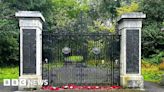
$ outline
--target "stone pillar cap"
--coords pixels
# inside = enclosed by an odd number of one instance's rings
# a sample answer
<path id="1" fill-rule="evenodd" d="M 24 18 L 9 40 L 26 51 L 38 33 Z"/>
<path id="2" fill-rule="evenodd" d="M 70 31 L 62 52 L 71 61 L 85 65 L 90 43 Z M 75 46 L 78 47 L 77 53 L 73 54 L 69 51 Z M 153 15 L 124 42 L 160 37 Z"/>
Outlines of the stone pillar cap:
<path id="1" fill-rule="evenodd" d="M 40 18 L 44 23 L 45 21 L 45 19 L 42 14 L 38 11 L 19 11 L 15 13 L 15 16 L 19 18 Z"/>
<path id="2" fill-rule="evenodd" d="M 123 19 L 141 19 L 146 18 L 146 14 L 144 14 L 141 12 L 130 12 L 132 13 L 128 13 L 121 15 L 120 18 L 119 16 L 117 21 L 119 22 Z"/>

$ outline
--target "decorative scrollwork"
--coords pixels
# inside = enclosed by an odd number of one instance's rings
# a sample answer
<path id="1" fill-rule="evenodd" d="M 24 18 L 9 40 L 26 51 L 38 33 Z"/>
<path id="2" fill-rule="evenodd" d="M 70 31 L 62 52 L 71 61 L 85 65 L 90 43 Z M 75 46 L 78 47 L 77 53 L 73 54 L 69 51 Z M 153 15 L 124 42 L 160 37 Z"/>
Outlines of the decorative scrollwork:
<path id="1" fill-rule="evenodd" d="M 97 55 L 98 54 L 100 54 L 101 50 L 99 49 L 101 48 L 95 47 L 92 49 L 93 53 Z"/>
<path id="2" fill-rule="evenodd" d="M 72 50 L 68 47 L 64 47 L 62 50 L 62 53 L 67 54 L 69 54 L 71 51 Z"/>

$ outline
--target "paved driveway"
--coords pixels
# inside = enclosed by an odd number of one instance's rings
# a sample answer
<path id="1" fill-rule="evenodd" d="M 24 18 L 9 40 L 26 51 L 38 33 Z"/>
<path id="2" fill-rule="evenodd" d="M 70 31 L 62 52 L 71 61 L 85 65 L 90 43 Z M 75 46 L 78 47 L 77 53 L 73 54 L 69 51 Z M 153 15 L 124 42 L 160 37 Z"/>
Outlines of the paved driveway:
<path id="1" fill-rule="evenodd" d="M 54 85 L 55 83 L 55 86 L 61 86 L 66 83 L 67 84 L 96 84 L 96 85 L 98 84 L 103 85 L 101 84 L 112 85 L 112 82 L 111 79 L 113 75 L 114 77 L 114 84 L 118 84 L 119 81 L 116 80 L 119 80 L 119 73 L 118 69 L 114 69 L 113 72 L 114 73 L 112 76 L 112 71 L 111 68 L 92 67 L 77 67 L 73 65 L 68 65 L 70 66 L 65 66 L 61 68 L 55 68 L 51 70 L 47 71 L 43 73 L 43 78 L 45 79 L 49 79 L 51 85 Z"/>
<path id="2" fill-rule="evenodd" d="M 19 90 L 18 89 L 18 87 L 4 87 L 1 83 L 0 85 L 0 92 L 11 92 Z"/>
<path id="3" fill-rule="evenodd" d="M 144 83 L 146 91 L 151 92 L 164 92 L 164 86 L 159 86 L 158 84 L 150 82 L 145 82 L 145 85 Z"/>

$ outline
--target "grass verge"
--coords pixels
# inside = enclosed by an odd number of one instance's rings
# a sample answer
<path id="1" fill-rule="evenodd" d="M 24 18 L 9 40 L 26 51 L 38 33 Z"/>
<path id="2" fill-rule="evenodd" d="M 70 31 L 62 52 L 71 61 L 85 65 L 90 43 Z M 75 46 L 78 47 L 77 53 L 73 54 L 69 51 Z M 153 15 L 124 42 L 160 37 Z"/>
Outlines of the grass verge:
<path id="1" fill-rule="evenodd" d="M 17 79 L 19 76 L 19 66 L 9 66 L 5 67 L 0 67 L 0 83 L 3 83 L 3 79 Z"/>
<path id="2" fill-rule="evenodd" d="M 159 65 L 154 64 L 150 64 L 150 63 L 144 60 L 142 60 L 142 74 L 144 78 L 145 81 L 156 82 L 160 82 L 162 74 L 164 74 L 164 71 L 159 69 Z"/>

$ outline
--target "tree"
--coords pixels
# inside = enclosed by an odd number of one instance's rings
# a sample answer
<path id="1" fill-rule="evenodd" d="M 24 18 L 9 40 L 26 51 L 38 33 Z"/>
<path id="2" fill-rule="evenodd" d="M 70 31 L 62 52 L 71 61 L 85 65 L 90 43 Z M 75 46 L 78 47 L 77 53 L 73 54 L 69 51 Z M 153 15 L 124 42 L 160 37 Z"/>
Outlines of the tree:
<path id="1" fill-rule="evenodd" d="M 0 51 L 0 65 L 10 65 L 8 64 L 14 65 L 18 64 L 19 56 L 19 33 L 18 22 L 14 16 L 15 16 L 15 12 L 19 10 L 31 10 L 40 11 L 47 17 L 49 13 L 51 10 L 51 4 L 50 0 L 23 0 L 25 1 L 19 0 L 2 0 L 0 3 L 0 12 L 1 10 L 0 17 Z"/>
<path id="2" fill-rule="evenodd" d="M 140 6 L 141 7 L 141 11 L 146 14 L 147 14 L 147 21 L 155 21 L 159 23 L 163 22 L 164 20 L 164 10 L 163 12 L 164 6 L 164 0 L 143 0 Z"/>
<path id="3" fill-rule="evenodd" d="M 78 0 L 52 0 L 53 6 L 52 15 L 50 17 L 51 25 L 52 25 L 51 29 L 60 28 L 64 28 L 75 24 L 78 18 L 78 17 L 82 11 L 84 14 L 82 15 L 86 15 L 86 13 L 89 9 L 89 6 L 88 6 L 86 1 L 88 0 L 81 0 L 81 2 L 78 2 Z"/>
<path id="4" fill-rule="evenodd" d="M 164 7 L 163 4 L 164 6 L 164 1 L 162 0 L 154 0 L 156 1 L 148 0 L 143 0 L 140 6 L 141 11 L 145 13 L 147 16 L 148 17 L 144 20 L 143 24 L 142 37 L 142 56 L 148 58 L 153 58 L 158 57 L 162 58 L 163 57 L 164 59 L 164 54 L 160 54 L 164 52 L 164 32 L 161 31 L 162 25 L 163 25 L 164 17 L 164 10 L 163 12 Z M 156 58 L 156 62 L 160 62 L 157 60 Z M 154 60 L 155 62 L 155 59 Z"/>
<path id="5" fill-rule="evenodd" d="M 14 64 L 18 64 L 18 60 L 19 58 L 18 59 L 19 55 L 18 57 L 19 51 L 18 38 L 19 33 L 18 28 L 18 23 L 14 17 L 13 16 L 15 12 L 14 8 L 13 10 L 9 8 L 9 4 L 7 3 L 0 3 L 0 12 L 1 10 L 0 17 L 0 65 L 4 65 L 5 63 L 5 65 Z"/>
<path id="6" fill-rule="evenodd" d="M 100 4 L 99 8 L 100 8 L 98 12 L 101 13 L 99 15 L 103 17 L 107 18 L 111 17 L 113 19 L 117 17 L 117 12 L 116 11 L 117 7 L 120 7 L 120 0 L 100 0 L 101 3 Z"/>
<path id="7" fill-rule="evenodd" d="M 143 56 L 146 57 L 150 57 L 151 55 L 161 53 L 159 52 L 164 51 L 164 32 L 162 32 L 158 26 L 159 25 L 155 22 L 154 22 L 150 24 L 149 25 L 144 27 L 142 33 L 142 46 Z"/>

